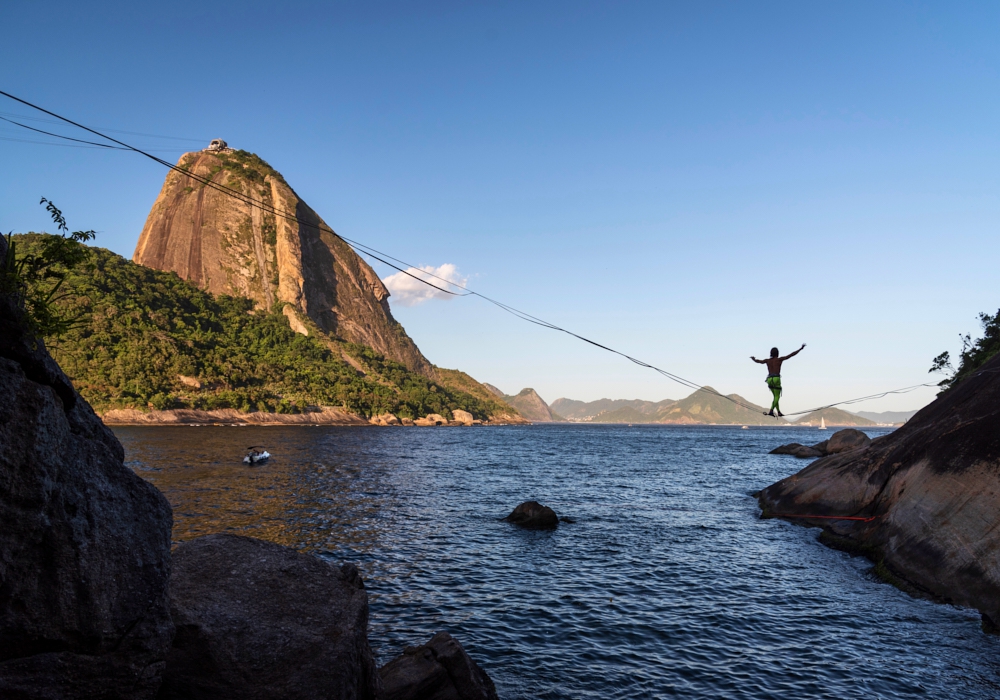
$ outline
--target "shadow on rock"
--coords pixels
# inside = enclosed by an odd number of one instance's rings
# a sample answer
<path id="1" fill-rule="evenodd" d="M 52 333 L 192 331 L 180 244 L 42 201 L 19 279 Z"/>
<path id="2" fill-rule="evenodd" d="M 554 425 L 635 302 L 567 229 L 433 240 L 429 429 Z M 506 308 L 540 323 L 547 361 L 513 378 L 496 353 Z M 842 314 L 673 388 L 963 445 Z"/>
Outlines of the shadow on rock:
<path id="1" fill-rule="evenodd" d="M 387 700 L 497 700 L 496 689 L 491 679 L 475 662 L 448 632 L 438 632 L 427 644 L 417 647 L 407 647 L 403 654 L 379 669 L 384 689 L 382 699 Z"/>
<path id="2" fill-rule="evenodd" d="M 374 700 L 380 697 L 377 668 L 367 640 L 368 603 L 363 581 L 352 563 L 337 567 L 318 558 L 254 538 L 220 534 L 197 538 L 174 549 L 170 597 L 177 633 L 167 663 L 160 700 L 188 700 L 234 698 L 242 700 L 302 700 L 313 699 Z"/>
<path id="3" fill-rule="evenodd" d="M 106 698 L 144 700 L 155 696 L 172 634 L 167 593 L 170 559 L 171 508 L 162 493 L 124 466 L 122 445 L 75 390 L 41 343 L 27 333 L 22 313 L 10 296 L 0 296 L 0 489 L 0 696 L 6 700 L 37 698 Z M 7 247 L 0 244 L 0 259 Z"/>

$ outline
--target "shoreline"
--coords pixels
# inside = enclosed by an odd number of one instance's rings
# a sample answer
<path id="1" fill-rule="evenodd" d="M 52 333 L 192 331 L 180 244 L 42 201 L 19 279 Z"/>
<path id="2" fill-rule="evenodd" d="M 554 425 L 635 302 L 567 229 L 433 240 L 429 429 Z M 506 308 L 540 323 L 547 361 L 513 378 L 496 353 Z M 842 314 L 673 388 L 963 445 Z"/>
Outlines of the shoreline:
<path id="1" fill-rule="evenodd" d="M 172 409 L 166 410 L 110 409 L 98 415 L 106 426 L 228 426 L 232 427 L 251 426 L 329 426 L 410 427 L 401 425 L 391 426 L 380 425 L 362 417 L 339 409 L 325 408 L 320 411 L 297 414 L 284 414 L 260 412 L 241 412 L 234 409 L 219 409 L 210 411 L 191 409 Z M 499 420 L 482 423 L 485 425 L 507 425 L 520 424 L 513 420 Z M 412 427 L 453 427 L 450 425 Z"/>

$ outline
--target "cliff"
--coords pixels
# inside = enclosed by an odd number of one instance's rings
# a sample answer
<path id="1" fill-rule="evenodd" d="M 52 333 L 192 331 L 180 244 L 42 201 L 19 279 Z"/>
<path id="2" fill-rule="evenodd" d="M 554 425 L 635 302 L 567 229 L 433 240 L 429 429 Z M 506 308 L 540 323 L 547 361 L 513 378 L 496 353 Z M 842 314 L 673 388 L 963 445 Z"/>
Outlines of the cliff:
<path id="1" fill-rule="evenodd" d="M 765 517 L 780 517 L 784 514 L 870 517 L 870 521 L 794 518 L 794 522 L 825 528 L 822 539 L 832 545 L 864 553 L 876 562 L 876 573 L 913 592 L 927 594 L 950 603 L 978 608 L 986 626 L 995 628 L 1000 621 L 1000 530 L 996 527 L 1000 501 L 1000 359 L 996 356 L 976 373 L 937 398 L 896 431 L 872 441 L 869 446 L 816 460 L 803 470 L 757 493 Z"/>
<path id="2" fill-rule="evenodd" d="M 247 297 L 265 312 L 284 302 L 293 328 L 306 331 L 305 318 L 333 337 L 372 348 L 376 352 L 432 379 L 435 371 L 390 312 L 387 290 L 373 270 L 298 196 L 281 175 L 253 153 L 227 150 L 187 153 L 178 160 L 178 167 L 264 203 L 264 208 L 246 203 L 175 171 L 169 172 L 159 195 L 150 212 L 133 255 L 133 261 L 148 267 L 173 272 L 212 293 Z M 291 219 L 275 215 L 266 209 L 292 214 Z"/>

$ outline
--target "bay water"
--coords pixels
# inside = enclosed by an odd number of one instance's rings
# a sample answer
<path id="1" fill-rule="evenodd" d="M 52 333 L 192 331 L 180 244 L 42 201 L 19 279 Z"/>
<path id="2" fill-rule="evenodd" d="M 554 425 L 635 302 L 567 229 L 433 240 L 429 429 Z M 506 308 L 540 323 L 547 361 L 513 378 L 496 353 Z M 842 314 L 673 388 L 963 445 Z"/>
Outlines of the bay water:
<path id="1" fill-rule="evenodd" d="M 813 429 L 559 424 L 462 428 L 257 427 L 117 427 L 129 466 L 164 492 L 174 508 L 174 542 L 220 531 L 255 536 L 339 562 L 356 562 L 363 574 L 371 603 L 370 642 L 381 663 L 447 629 L 493 677 L 502 699 L 541 698 L 987 698 L 1000 697 L 1000 638 L 982 633 L 977 612 L 911 597 L 874 577 L 869 562 L 817 543 L 818 530 L 761 518 L 751 493 L 806 466 L 807 461 L 766 454 L 772 447 L 792 441 L 810 444 L 830 435 Z M 524 531 L 500 520 L 524 500 L 538 500 L 570 519 L 553 532 Z M 263 445 L 274 455 L 267 464 L 250 468 L 240 462 L 246 446 Z"/>

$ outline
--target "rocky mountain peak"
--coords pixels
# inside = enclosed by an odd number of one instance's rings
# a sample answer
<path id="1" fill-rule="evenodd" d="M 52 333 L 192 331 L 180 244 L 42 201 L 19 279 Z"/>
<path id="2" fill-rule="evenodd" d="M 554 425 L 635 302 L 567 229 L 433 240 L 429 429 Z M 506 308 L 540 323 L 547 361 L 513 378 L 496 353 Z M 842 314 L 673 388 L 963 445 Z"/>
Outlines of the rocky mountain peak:
<path id="1" fill-rule="evenodd" d="M 182 155 L 177 167 L 242 194 L 243 200 L 207 186 L 177 171 L 170 171 L 148 217 L 132 259 L 148 267 L 170 271 L 212 293 L 250 297 L 259 308 L 270 310 L 283 303 L 293 329 L 308 332 L 308 320 L 334 337 L 366 346 L 430 378 L 435 371 L 391 313 L 388 304 L 389 293 L 374 271 L 295 192 L 278 172 L 253 153 L 231 149 L 218 138 L 208 149 Z"/>

